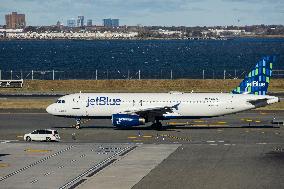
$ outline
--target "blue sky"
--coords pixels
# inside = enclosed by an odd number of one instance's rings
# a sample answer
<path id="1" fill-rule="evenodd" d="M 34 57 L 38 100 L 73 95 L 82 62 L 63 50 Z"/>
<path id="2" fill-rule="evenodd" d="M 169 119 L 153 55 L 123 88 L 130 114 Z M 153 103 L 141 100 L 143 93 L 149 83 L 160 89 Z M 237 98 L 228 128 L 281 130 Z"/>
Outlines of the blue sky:
<path id="1" fill-rule="evenodd" d="M 4 15 L 10 12 L 15 11 L 26 14 L 27 25 L 50 25 L 55 24 L 58 20 L 66 24 L 67 19 L 75 18 L 79 15 L 83 15 L 88 19 L 93 19 L 93 24 L 102 25 L 102 18 L 120 18 L 120 25 L 135 25 L 140 24 L 148 26 L 153 25 L 178 26 L 182 25 L 187 26 L 203 26 L 226 25 L 241 25 L 264 24 L 284 24 L 284 0 L 0 0 L 0 25 L 5 24 Z"/>

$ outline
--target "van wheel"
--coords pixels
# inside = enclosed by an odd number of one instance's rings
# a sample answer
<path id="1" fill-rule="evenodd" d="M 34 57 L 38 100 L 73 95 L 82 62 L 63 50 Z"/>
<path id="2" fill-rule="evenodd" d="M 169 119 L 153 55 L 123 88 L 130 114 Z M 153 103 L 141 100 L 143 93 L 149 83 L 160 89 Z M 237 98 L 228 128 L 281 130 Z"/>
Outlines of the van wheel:
<path id="1" fill-rule="evenodd" d="M 31 138 L 28 136 L 27 135 L 26 140 L 27 142 L 31 142 Z"/>
<path id="2" fill-rule="evenodd" d="M 51 140 L 50 136 L 49 138 L 48 136 L 46 139 L 47 142 L 50 142 Z"/>

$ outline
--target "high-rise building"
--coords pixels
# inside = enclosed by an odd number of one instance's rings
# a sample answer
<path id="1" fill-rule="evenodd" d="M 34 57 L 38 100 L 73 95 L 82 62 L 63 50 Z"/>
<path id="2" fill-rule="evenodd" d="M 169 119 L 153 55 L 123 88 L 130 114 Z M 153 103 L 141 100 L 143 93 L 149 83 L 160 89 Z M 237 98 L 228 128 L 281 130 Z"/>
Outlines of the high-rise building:
<path id="1" fill-rule="evenodd" d="M 103 19 L 103 26 L 106 27 L 112 27 L 112 22 L 111 18 L 107 19 Z"/>
<path id="2" fill-rule="evenodd" d="M 87 22 L 87 26 L 92 26 L 92 19 L 88 19 Z"/>
<path id="3" fill-rule="evenodd" d="M 119 27 L 119 19 L 112 19 L 112 27 Z"/>
<path id="4" fill-rule="evenodd" d="M 15 29 L 24 28 L 26 26 L 25 15 L 26 14 L 17 14 L 17 12 L 12 12 L 12 14 L 9 14 L 5 15 L 6 24 L 6 28 Z"/>
<path id="5" fill-rule="evenodd" d="M 77 23 L 77 27 L 83 27 L 84 25 L 84 16 L 78 16 Z"/>
<path id="6" fill-rule="evenodd" d="M 103 25 L 106 27 L 119 27 L 119 19 L 113 19 L 109 18 L 107 19 L 103 19 Z"/>
<path id="7" fill-rule="evenodd" d="M 68 20 L 67 21 L 67 26 L 70 27 L 76 27 L 76 20 L 74 19 L 70 19 Z"/>

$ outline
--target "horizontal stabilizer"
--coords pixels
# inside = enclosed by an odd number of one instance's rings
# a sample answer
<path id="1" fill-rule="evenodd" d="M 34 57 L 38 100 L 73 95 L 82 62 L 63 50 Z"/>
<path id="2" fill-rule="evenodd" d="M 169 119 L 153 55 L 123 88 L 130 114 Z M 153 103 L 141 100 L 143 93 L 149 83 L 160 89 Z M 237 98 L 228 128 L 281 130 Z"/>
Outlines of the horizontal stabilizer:
<path id="1" fill-rule="evenodd" d="M 268 106 L 268 102 L 266 102 L 270 99 L 264 98 L 266 99 L 262 99 L 252 100 L 248 101 L 249 103 L 253 105 L 257 108 L 266 106 L 267 104 Z"/>

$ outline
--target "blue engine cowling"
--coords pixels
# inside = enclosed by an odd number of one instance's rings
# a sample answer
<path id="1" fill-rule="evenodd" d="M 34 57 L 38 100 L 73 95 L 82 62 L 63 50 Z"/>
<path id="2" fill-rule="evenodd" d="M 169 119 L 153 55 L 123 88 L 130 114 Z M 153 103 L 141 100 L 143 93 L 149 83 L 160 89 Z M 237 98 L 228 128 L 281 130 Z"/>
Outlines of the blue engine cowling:
<path id="1" fill-rule="evenodd" d="M 121 114 L 113 114 L 112 117 L 112 124 L 117 127 L 129 127 L 143 125 L 145 124 L 145 119 L 143 118 L 141 118 L 137 115 Z"/>

